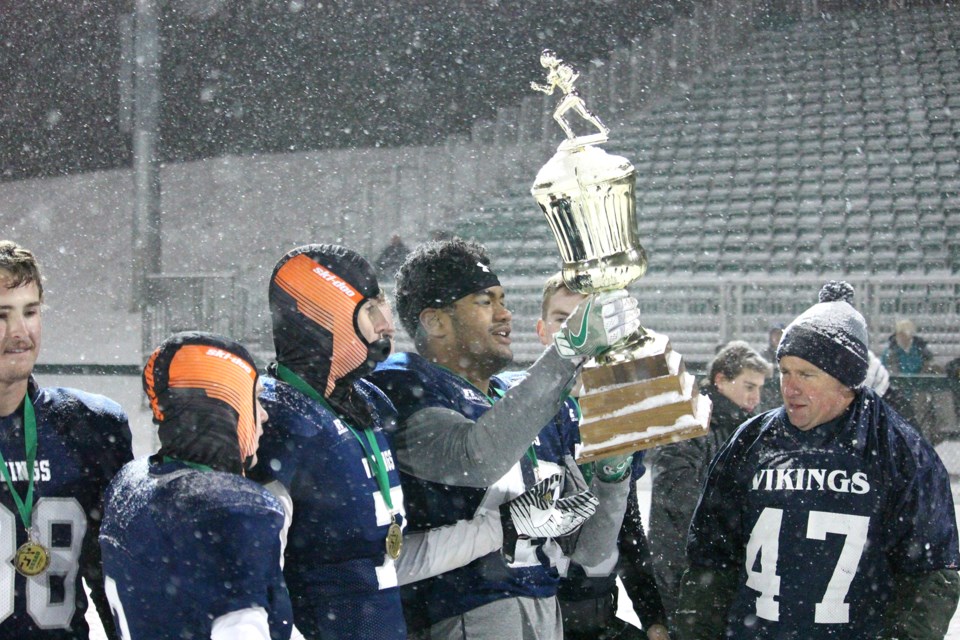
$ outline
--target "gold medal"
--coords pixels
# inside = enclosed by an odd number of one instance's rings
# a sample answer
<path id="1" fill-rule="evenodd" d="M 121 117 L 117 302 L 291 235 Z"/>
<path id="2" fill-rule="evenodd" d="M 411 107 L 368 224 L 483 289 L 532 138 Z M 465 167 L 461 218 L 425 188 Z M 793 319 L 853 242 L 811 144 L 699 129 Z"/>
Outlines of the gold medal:
<path id="1" fill-rule="evenodd" d="M 395 560 L 400 556 L 403 542 L 403 537 L 401 527 L 395 522 L 388 527 L 388 532 L 386 538 L 386 550 L 389 556 Z"/>
<path id="2" fill-rule="evenodd" d="M 49 552 L 41 545 L 33 541 L 29 540 L 16 550 L 15 565 L 17 572 L 26 577 L 34 577 L 44 572 L 49 565 L 50 561 Z"/>

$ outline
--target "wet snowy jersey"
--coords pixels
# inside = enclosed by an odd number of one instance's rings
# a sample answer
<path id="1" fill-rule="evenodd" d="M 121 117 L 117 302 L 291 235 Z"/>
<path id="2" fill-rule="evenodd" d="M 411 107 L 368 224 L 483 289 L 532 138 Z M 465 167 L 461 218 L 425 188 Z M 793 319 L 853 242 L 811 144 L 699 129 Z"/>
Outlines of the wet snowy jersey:
<path id="1" fill-rule="evenodd" d="M 385 543 L 391 523 L 405 525 L 400 480 L 386 439 L 382 431 L 383 421 L 392 419 L 393 409 L 379 391 L 363 381 L 354 382 L 354 392 L 362 395 L 373 411 L 374 423 L 371 429 L 385 463 L 393 514 L 383 498 L 363 447 L 351 430 L 332 410 L 282 381 L 264 377 L 265 390 L 260 399 L 269 416 L 260 443 L 257 464 L 250 477 L 261 482 L 279 481 L 291 496 L 294 510 L 285 553 L 285 574 L 293 603 L 297 628 L 308 637 L 367 640 L 406 638 L 394 560 L 387 553 Z"/>
<path id="2" fill-rule="evenodd" d="M 519 597 L 543 598 L 555 596 L 559 576 L 546 557 L 536 551 L 545 541 L 520 541 L 514 563 L 508 565 L 499 551 L 485 555 L 460 568 L 402 588 L 408 620 L 413 627 L 421 628 L 500 599 Z M 370 376 L 370 380 L 384 390 L 396 406 L 401 422 L 422 409 L 434 408 L 450 409 L 474 421 L 491 408 L 493 400 L 462 378 L 443 368 L 432 364 L 416 353 L 394 354 Z M 536 483 L 534 456 L 524 456 L 519 462 L 520 478 L 499 481 L 496 486 L 489 489 L 436 483 L 407 474 L 402 475 L 408 508 L 412 531 L 426 531 L 474 518 L 483 504 L 496 506 Z M 557 463 L 571 445 L 554 425 L 551 437 L 547 428 L 542 431 L 536 448 L 537 464 Z M 495 376 L 489 380 L 493 393 L 506 391 L 512 383 Z M 504 493 L 499 499 L 488 495 L 490 491 Z"/>
<path id="3" fill-rule="evenodd" d="M 122 640 L 209 639 L 214 620 L 228 613 L 259 607 L 267 612 L 272 639 L 286 640 L 291 634 L 292 611 L 280 568 L 280 534 L 284 518 L 280 502 L 263 487 L 234 473 L 194 469 L 181 462 L 140 459 L 126 465 L 108 488 L 103 526 L 100 533 L 107 593 Z"/>
<path id="4" fill-rule="evenodd" d="M 688 553 L 692 567 L 739 568 L 739 586 L 727 619 L 728 638 L 874 639 L 881 632 L 883 612 L 891 596 L 892 576 L 956 568 L 960 562 L 955 515 L 948 475 L 933 448 L 870 390 L 859 390 L 851 408 L 839 419 L 805 432 L 790 425 L 782 407 L 744 423 L 715 459 L 702 497 L 692 520 Z"/>
<path id="5" fill-rule="evenodd" d="M 0 480 L 0 638 L 42 638 L 46 640 L 87 638 L 88 628 L 84 615 L 89 605 L 80 578 L 86 576 L 94 599 L 108 616 L 100 574 L 100 557 L 97 539 L 103 492 L 112 477 L 132 457 L 127 419 L 120 406 L 105 397 L 65 388 L 39 388 L 31 377 L 28 391 L 34 408 L 37 442 L 34 469 L 32 524 L 37 533 L 35 540 L 50 551 L 50 565 L 43 573 L 29 580 L 15 570 L 12 563 L 17 549 L 28 540 L 16 502 L 5 481 Z M 22 406 L 16 413 L 0 419 L 0 449 L 14 488 L 23 500 L 29 490 Z"/>

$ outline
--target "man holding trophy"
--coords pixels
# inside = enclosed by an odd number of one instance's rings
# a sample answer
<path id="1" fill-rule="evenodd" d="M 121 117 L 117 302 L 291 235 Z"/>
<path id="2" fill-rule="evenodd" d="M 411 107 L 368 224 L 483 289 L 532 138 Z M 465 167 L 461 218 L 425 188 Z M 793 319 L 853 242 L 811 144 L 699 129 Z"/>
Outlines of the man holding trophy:
<path id="1" fill-rule="evenodd" d="M 466 520 L 499 515 L 503 520 L 503 550 L 479 557 L 461 568 L 401 589 L 410 631 L 428 631 L 432 639 L 520 638 L 534 640 L 562 638 L 563 630 L 555 595 L 559 573 L 556 567 L 568 552 L 559 542 L 584 524 L 570 559 L 584 567 L 612 569 L 630 479 L 629 464 L 623 469 L 598 469 L 591 505 L 561 506 L 572 497 L 557 490 L 544 491 L 544 482 L 557 470 L 563 486 L 583 487 L 583 478 L 572 460 L 538 460 L 541 429 L 556 417 L 576 376 L 583 372 L 583 416 L 594 426 L 580 430 L 585 445 L 580 462 L 615 459 L 637 449 L 703 433 L 709 414 L 666 339 L 640 330 L 637 303 L 623 288 L 646 271 L 646 257 L 636 237 L 633 166 L 624 159 L 610 156 L 592 145 L 607 140 L 602 122 L 594 135 L 577 138 L 567 125 L 567 139 L 538 176 L 533 192 L 551 224 L 564 258 L 563 276 L 567 287 L 586 296 L 521 382 L 514 385 L 495 375 L 513 360 L 510 346 L 511 316 L 505 304 L 504 291 L 481 246 L 457 240 L 421 245 L 409 255 L 397 274 L 397 307 L 400 319 L 416 344 L 417 353 L 395 354 L 369 377 L 395 404 L 400 420 L 391 440 L 403 479 L 411 531 L 449 527 Z M 592 117 L 573 90 L 574 75 L 556 73 L 552 81 L 566 96 L 556 117 L 571 109 L 585 117 Z M 535 500 L 539 509 L 515 510 L 523 500 Z M 517 545 L 507 545 L 511 528 L 521 534 Z M 561 62 L 554 56 L 544 56 L 545 66 Z"/>
<path id="2" fill-rule="evenodd" d="M 406 259 L 397 276 L 397 311 L 418 352 L 394 354 L 368 378 L 389 396 L 400 416 L 391 442 L 404 487 L 410 532 L 425 532 L 484 518 L 501 518 L 503 538 L 459 568 L 401 588 L 408 628 L 413 634 L 428 631 L 430 639 L 486 639 L 559 640 L 564 634 L 556 598 L 559 568 L 569 550 L 564 541 L 582 526 L 571 558 L 583 567 L 603 567 L 616 561 L 616 539 L 627 500 L 629 469 L 591 483 L 589 492 L 577 466 L 562 446 L 549 446 L 547 428 L 556 418 L 584 359 L 599 354 L 639 326 L 636 302 L 622 290 L 591 297 L 573 314 L 572 319 L 519 382 L 495 375 L 511 362 L 511 315 L 505 304 L 505 293 L 481 245 L 457 239 L 420 245 Z M 448 556 L 465 555 L 451 543 Z"/>

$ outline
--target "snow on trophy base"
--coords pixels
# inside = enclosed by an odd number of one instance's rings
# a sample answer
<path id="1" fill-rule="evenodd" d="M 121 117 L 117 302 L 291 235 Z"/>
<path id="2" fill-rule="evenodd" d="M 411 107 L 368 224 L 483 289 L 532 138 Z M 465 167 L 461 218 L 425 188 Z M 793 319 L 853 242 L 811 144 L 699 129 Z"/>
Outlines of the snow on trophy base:
<path id="1" fill-rule="evenodd" d="M 563 96 L 553 116 L 568 135 L 552 158 L 540 169 L 530 190 L 550 225 L 563 261 L 562 275 L 567 288 L 585 294 L 625 288 L 646 273 L 647 259 L 637 233 L 635 192 L 636 170 L 627 158 L 609 154 L 597 146 L 608 139 L 609 130 L 586 106 L 573 87 L 578 74 L 548 49 L 541 56 L 541 63 L 548 71 L 546 85 L 531 83 L 533 89 L 549 94 L 559 88 Z M 681 356 L 672 350 L 667 337 L 641 329 L 598 359 L 587 364 L 582 373 L 584 389 L 580 399 L 583 416 L 580 427 L 583 446 L 579 462 L 656 446 L 707 434 L 711 407 L 709 399 L 699 394 L 693 376 L 684 370 Z M 563 114 L 572 110 L 597 131 L 589 135 L 577 136 Z"/>
<path id="2" fill-rule="evenodd" d="M 712 403 L 708 397 L 700 395 L 694 376 L 685 371 L 682 356 L 671 348 L 669 340 L 665 335 L 647 331 L 644 336 L 631 342 L 628 347 L 614 351 L 587 363 L 581 374 L 583 388 L 579 399 L 582 412 L 580 427 L 582 446 L 577 463 L 654 447 L 707 434 Z"/>

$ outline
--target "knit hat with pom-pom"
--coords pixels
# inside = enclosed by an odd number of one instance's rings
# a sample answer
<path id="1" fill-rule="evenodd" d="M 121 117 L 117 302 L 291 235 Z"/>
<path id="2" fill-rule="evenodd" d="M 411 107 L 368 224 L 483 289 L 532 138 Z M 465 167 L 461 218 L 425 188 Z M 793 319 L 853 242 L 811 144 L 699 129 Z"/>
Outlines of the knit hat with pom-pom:
<path id="1" fill-rule="evenodd" d="M 818 367 L 846 386 L 854 389 L 860 387 L 864 381 L 868 370 L 868 332 L 864 318 L 852 305 L 855 290 L 849 283 L 842 281 L 830 281 L 819 292 L 819 302 L 808 309 L 786 327 L 777 350 L 778 363 L 784 356 L 796 356 Z"/>

